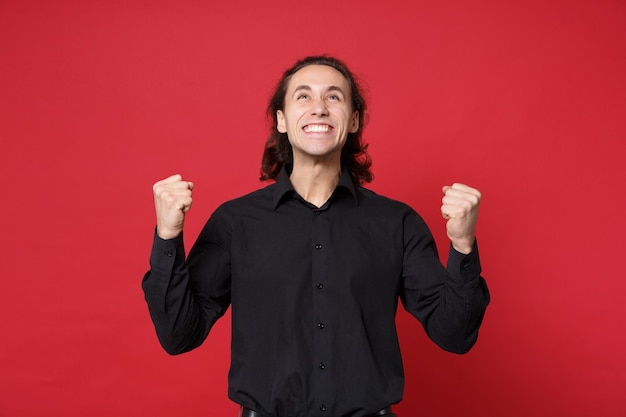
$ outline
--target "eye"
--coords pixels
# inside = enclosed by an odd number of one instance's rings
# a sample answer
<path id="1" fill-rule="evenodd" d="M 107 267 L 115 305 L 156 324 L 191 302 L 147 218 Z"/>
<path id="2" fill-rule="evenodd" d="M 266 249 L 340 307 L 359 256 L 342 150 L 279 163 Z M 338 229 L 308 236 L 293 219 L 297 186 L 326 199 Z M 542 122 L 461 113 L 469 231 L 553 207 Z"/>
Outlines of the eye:
<path id="1" fill-rule="evenodd" d="M 305 93 L 301 93 L 296 96 L 296 100 L 304 100 L 308 99 L 309 95 Z"/>
<path id="2" fill-rule="evenodd" d="M 339 96 L 335 94 L 332 94 L 328 96 L 328 99 L 331 101 L 340 101 L 340 97 Z"/>

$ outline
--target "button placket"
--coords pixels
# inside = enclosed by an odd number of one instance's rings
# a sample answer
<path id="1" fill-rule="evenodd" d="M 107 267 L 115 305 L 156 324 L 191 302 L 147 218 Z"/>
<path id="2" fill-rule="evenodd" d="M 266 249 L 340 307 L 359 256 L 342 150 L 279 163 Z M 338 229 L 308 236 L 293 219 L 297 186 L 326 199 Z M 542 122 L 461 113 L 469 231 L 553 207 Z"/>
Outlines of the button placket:
<path id="1" fill-rule="evenodd" d="M 330 245 L 330 219 L 325 210 L 314 210 L 311 215 L 312 228 L 311 233 L 312 268 L 311 285 L 313 300 L 313 322 L 314 330 L 313 339 L 313 353 L 311 367 L 315 369 L 313 379 L 313 396 L 321 412 L 328 413 L 327 401 L 333 397 L 333 393 L 328 391 L 331 386 L 328 379 L 333 377 L 330 371 L 329 361 L 332 361 L 331 343 L 332 335 L 329 329 L 328 305 L 329 301 L 327 291 L 329 287 L 328 266 L 328 257 L 332 255 L 332 249 Z"/>

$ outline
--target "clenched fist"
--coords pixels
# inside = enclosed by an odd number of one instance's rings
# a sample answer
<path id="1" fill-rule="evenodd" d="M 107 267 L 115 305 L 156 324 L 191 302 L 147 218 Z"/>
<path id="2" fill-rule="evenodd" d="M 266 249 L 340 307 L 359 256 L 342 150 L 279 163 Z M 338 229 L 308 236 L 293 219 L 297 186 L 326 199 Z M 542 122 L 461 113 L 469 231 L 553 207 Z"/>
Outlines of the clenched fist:
<path id="1" fill-rule="evenodd" d="M 157 235 L 163 239 L 170 239 L 176 237 L 182 232 L 184 223 L 185 215 L 190 209 L 192 204 L 192 191 L 194 187 L 194 183 L 187 181 L 183 181 L 181 175 L 177 174 L 157 182 L 153 185 L 153 189 L 157 222 Z"/>
<path id="2" fill-rule="evenodd" d="M 442 190 L 444 194 L 441 210 L 442 215 L 447 221 L 446 227 L 448 236 L 454 248 L 458 251 L 465 254 L 470 253 L 473 247 L 475 240 L 475 232 L 481 195 L 480 191 L 463 184 L 456 183 L 450 186 L 444 186 Z"/>

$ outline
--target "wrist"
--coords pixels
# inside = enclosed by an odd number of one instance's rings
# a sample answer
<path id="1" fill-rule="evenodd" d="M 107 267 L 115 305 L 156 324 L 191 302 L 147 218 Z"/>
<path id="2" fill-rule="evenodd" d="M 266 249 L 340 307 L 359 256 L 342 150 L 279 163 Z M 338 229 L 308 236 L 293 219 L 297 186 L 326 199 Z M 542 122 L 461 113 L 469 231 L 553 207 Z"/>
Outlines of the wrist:
<path id="1" fill-rule="evenodd" d="M 458 252 L 463 254 L 467 254 L 471 253 L 474 247 L 475 242 L 475 238 L 470 238 L 472 239 L 459 239 L 451 240 L 452 247 Z"/>
<path id="2" fill-rule="evenodd" d="M 156 231 L 157 236 L 163 240 L 167 240 L 175 238 L 179 236 L 182 232 L 182 230 L 175 229 L 161 228 L 157 226 Z"/>

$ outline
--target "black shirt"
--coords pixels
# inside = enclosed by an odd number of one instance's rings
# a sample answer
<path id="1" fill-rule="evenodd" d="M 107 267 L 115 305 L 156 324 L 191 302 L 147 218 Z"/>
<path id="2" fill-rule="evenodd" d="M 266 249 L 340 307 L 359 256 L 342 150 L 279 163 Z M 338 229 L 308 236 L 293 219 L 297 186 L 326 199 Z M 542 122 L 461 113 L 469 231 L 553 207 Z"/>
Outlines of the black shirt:
<path id="1" fill-rule="evenodd" d="M 256 411 L 278 417 L 363 417 L 401 400 L 405 381 L 395 323 L 398 301 L 421 322 L 429 337 L 443 349 L 463 354 L 474 345 L 489 298 L 487 287 L 481 276 L 477 247 L 466 256 L 450 247 L 447 270 L 441 265 L 433 238 L 422 218 L 410 207 L 353 184 L 345 171 L 332 197 L 319 209 L 297 196 L 284 169 L 276 183 L 222 205 L 211 216 L 185 260 L 182 236 L 165 241 L 155 235 L 149 270 L 143 281 L 145 296 L 161 345 L 171 354 L 183 353 L 201 345 L 217 319 L 232 305 L 232 350 L 229 378 L 229 397 L 234 401 Z"/>

